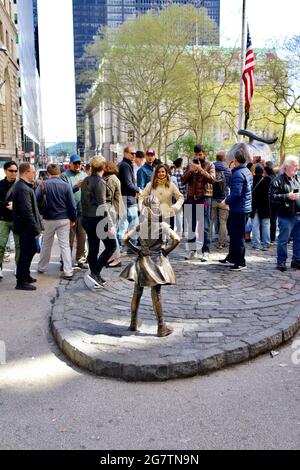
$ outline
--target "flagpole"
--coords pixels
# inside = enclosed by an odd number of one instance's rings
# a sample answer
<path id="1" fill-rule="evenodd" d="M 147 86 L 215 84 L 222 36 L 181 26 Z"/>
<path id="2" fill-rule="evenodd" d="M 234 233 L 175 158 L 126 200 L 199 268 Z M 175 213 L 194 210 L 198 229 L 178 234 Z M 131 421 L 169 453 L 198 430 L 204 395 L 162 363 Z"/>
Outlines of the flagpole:
<path id="1" fill-rule="evenodd" d="M 244 100 L 244 86 L 242 76 L 245 62 L 246 42 L 246 0 L 243 0 L 242 19 L 242 33 L 241 56 L 241 63 L 240 84 L 240 88 L 239 107 L 239 111 L 238 130 L 243 128 L 243 122 Z M 238 136 L 238 142 L 241 142 L 242 138 L 242 136 Z"/>

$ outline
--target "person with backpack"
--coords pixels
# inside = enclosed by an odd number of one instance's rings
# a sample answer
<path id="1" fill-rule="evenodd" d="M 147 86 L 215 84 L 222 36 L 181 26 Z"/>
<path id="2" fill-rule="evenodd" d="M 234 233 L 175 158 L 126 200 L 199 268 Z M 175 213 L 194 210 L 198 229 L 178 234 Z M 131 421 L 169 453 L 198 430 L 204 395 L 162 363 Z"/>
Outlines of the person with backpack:
<path id="1" fill-rule="evenodd" d="M 70 227 L 75 225 L 77 218 L 77 214 L 74 194 L 70 186 L 60 178 L 61 172 L 59 165 L 52 163 L 47 166 L 47 172 L 48 178 L 37 187 L 36 194 L 37 201 L 40 205 L 39 209 L 43 217 L 44 230 L 40 254 L 40 259 L 38 265 L 38 271 L 40 274 L 45 273 L 49 264 L 51 256 L 51 252 L 55 235 L 57 236 L 58 242 L 63 263 L 64 274 L 63 278 L 70 281 L 73 277 L 72 260 L 69 238 Z M 41 206 L 44 196 L 46 199 L 46 207 L 41 212 Z"/>
<path id="2" fill-rule="evenodd" d="M 216 155 L 216 160 L 214 163 L 216 175 L 215 180 L 213 184 L 212 207 L 211 221 L 212 237 L 214 232 L 218 234 L 218 242 L 216 248 L 222 248 L 226 247 L 227 241 L 227 228 L 228 210 L 228 206 L 222 203 L 229 193 L 229 188 L 231 176 L 231 171 L 226 162 L 226 151 L 218 151 Z"/>

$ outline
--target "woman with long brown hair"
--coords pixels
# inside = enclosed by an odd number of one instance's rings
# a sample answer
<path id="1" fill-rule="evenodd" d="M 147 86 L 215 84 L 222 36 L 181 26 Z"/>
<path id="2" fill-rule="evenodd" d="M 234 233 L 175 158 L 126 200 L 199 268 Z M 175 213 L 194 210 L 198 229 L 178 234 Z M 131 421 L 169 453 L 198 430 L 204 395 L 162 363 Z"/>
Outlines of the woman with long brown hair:
<path id="1" fill-rule="evenodd" d="M 170 223 L 174 228 L 174 216 L 181 208 L 184 202 L 184 198 L 182 194 L 176 186 L 171 180 L 168 170 L 167 166 L 163 164 L 159 164 L 155 169 L 152 181 L 148 183 L 143 192 L 143 198 L 148 196 L 152 194 L 158 198 L 160 205 L 161 214 L 164 219 L 169 219 Z M 177 201 L 173 205 L 173 197 Z"/>
<path id="2" fill-rule="evenodd" d="M 107 186 L 106 195 L 106 202 L 110 208 L 111 214 L 115 221 L 116 225 L 117 225 L 119 221 L 125 214 L 125 207 L 122 198 L 120 181 L 117 176 L 118 174 L 118 168 L 113 161 L 107 161 L 105 165 L 104 173 L 103 177 L 105 181 Z M 108 261 L 106 267 L 112 268 L 121 266 L 120 251 L 120 247 L 116 236 L 117 249 Z"/>

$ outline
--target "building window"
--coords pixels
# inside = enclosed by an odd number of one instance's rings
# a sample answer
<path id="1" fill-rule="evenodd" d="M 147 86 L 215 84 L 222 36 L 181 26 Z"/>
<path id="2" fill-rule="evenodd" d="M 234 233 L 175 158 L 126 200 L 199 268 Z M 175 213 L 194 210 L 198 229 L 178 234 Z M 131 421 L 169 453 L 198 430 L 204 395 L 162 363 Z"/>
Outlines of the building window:
<path id="1" fill-rule="evenodd" d="M 128 139 L 128 143 L 134 142 L 134 131 L 132 130 L 128 130 L 127 135 Z"/>
<path id="2" fill-rule="evenodd" d="M 9 34 L 7 30 L 6 32 L 6 46 L 9 53 L 10 51 L 10 47 L 9 38 Z"/>
<path id="3" fill-rule="evenodd" d="M 0 40 L 2 43 L 3 45 L 4 43 L 4 33 L 3 28 L 3 24 L 0 20 Z"/>

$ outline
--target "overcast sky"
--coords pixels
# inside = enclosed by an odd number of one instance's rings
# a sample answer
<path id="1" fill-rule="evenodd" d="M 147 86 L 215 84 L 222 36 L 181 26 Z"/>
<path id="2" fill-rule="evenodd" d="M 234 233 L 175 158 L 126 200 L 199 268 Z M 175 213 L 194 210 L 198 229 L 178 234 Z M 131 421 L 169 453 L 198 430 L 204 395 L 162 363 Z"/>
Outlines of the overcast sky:
<path id="1" fill-rule="evenodd" d="M 54 142 L 76 140 L 75 99 L 72 19 L 72 0 L 38 0 L 41 65 L 42 99 L 44 133 L 47 147 Z M 247 0 L 247 14 L 253 47 L 266 47 L 271 44 L 273 39 L 299 34 L 299 0 L 284 0 L 284 2 L 269 0 Z M 221 45 L 232 46 L 241 42 L 242 0 L 221 0 Z"/>

